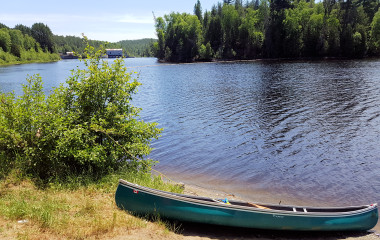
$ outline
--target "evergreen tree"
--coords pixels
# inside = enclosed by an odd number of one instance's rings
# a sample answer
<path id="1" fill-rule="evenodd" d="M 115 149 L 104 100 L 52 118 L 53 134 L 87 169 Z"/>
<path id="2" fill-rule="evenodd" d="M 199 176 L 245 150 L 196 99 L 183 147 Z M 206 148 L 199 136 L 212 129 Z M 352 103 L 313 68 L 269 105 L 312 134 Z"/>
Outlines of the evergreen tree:
<path id="1" fill-rule="evenodd" d="M 196 15 L 201 23 L 202 21 L 202 9 L 201 5 L 200 0 L 197 0 L 197 2 L 194 7 L 194 15 Z"/>
<path id="2" fill-rule="evenodd" d="M 9 29 L 9 27 L 8 27 L 4 24 L 0 23 L 0 29 L 3 28 Z"/>
<path id="3" fill-rule="evenodd" d="M 274 0 L 270 2 L 270 11 L 269 24 L 266 32 L 264 45 L 267 58 L 268 57 L 284 57 L 285 55 L 283 48 L 283 41 L 284 43 L 286 33 L 284 32 L 284 28 L 283 24 L 286 17 L 285 13 L 285 9 L 289 8 L 291 6 L 289 0 Z"/>

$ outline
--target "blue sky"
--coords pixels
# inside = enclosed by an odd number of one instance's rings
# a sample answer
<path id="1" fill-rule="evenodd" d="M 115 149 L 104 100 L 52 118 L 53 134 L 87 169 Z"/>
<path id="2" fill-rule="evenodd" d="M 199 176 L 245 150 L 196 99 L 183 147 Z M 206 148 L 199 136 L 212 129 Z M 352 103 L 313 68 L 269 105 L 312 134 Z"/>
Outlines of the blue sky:
<path id="1" fill-rule="evenodd" d="M 152 11 L 157 17 L 172 12 L 183 12 L 192 13 L 196 0 L 110 0 L 106 1 L 88 0 L 67 0 L 63 1 L 45 0 L 6 0 L 1 3 L 0 14 L 0 22 L 12 28 L 17 24 L 22 24 L 31 27 L 33 23 L 40 22 L 47 24 L 55 35 L 70 35 L 79 36 L 83 33 L 91 39 L 113 42 L 129 39 L 156 38 Z M 201 0 L 202 10 L 211 10 L 211 6 L 223 0 Z"/>

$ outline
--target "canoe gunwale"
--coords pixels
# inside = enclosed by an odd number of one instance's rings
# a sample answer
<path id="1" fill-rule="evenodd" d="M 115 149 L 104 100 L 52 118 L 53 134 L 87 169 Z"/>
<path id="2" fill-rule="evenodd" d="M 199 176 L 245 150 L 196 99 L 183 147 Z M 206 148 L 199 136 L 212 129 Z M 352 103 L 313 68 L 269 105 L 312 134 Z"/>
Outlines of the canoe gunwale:
<path id="1" fill-rule="evenodd" d="M 276 205 L 252 202 L 230 201 L 231 204 L 226 204 L 214 201 L 214 199 L 205 197 L 201 197 L 189 195 L 173 193 L 154 189 L 142 186 L 120 179 L 118 183 L 133 190 L 136 190 L 161 197 L 183 202 L 206 206 L 210 207 L 227 209 L 239 211 L 254 212 L 259 212 L 263 214 L 288 215 L 302 217 L 302 216 L 309 217 L 348 217 L 373 211 L 377 208 L 377 204 L 359 206 L 339 207 L 332 207 L 320 208 L 304 206 Z M 258 208 L 250 206 L 245 206 L 242 204 L 255 204 L 267 207 L 269 207 L 269 209 Z M 300 211 L 295 212 L 290 210 L 294 208 L 301 209 L 305 208 L 308 212 Z M 275 207 L 289 208 L 289 210 L 270 209 L 270 207 L 277 208 Z M 239 203 L 242 205 L 234 205 Z M 315 212 L 312 210 L 318 210 Z M 326 212 L 322 211 L 326 209 Z"/>

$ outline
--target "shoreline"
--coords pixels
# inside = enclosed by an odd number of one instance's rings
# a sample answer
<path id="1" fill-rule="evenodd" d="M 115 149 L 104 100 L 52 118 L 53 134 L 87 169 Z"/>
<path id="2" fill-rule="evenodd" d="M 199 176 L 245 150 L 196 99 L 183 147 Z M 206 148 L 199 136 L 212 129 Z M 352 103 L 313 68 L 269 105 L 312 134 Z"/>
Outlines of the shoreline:
<path id="1" fill-rule="evenodd" d="M 35 60 L 27 61 L 13 62 L 5 63 L 0 63 L 0 67 L 7 66 L 20 65 L 36 63 L 51 63 L 60 61 L 62 59 L 57 59 L 59 60 L 46 60 L 48 61 L 41 60 L 37 60 L 33 61 Z"/>
<path id="2" fill-rule="evenodd" d="M 358 60 L 368 60 L 379 59 L 380 57 L 380 56 L 369 56 L 360 58 L 338 57 L 310 57 L 288 58 L 266 58 L 244 59 L 220 59 L 202 60 L 198 60 L 186 62 L 173 62 L 160 59 L 157 58 L 157 62 L 163 64 L 185 64 L 206 63 L 220 63 L 241 62 L 272 61 L 289 61 L 293 62 L 302 61 L 302 62 L 307 61 L 317 62 L 318 61 L 337 61 Z"/>

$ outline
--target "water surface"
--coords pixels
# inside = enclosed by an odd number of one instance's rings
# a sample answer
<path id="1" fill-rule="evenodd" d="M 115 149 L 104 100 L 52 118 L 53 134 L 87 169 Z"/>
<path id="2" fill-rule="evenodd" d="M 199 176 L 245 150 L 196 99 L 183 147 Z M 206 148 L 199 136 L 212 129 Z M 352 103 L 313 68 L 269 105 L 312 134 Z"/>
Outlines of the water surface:
<path id="1" fill-rule="evenodd" d="M 380 60 L 300 62 L 264 61 L 229 63 L 208 63 L 169 65 L 158 64 L 154 58 L 137 59 L 126 59 L 126 65 L 138 73 L 143 84 L 132 102 L 143 109 L 141 114 L 145 121 L 156 121 L 164 130 L 161 138 L 153 142 L 154 150 L 150 157 L 160 162 L 155 168 L 176 180 L 233 193 L 253 200 L 316 205 L 354 205 L 380 201 Z M 53 63 L 0 67 L 0 90 L 5 91 L 15 90 L 20 93 L 20 83 L 25 83 L 26 74 L 41 73 L 46 87 L 50 88 L 64 82 L 71 69 L 81 64 L 74 59 Z"/>

